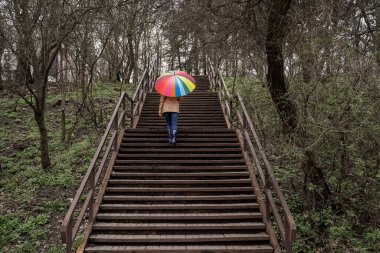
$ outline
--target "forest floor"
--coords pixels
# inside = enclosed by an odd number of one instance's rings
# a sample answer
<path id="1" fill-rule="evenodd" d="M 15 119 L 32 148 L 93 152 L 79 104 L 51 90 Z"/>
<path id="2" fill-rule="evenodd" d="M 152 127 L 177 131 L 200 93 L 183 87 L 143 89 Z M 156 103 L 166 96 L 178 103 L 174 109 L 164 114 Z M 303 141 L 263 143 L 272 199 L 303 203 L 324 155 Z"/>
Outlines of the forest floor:
<path id="1" fill-rule="evenodd" d="M 49 136 L 50 157 L 52 162 L 52 167 L 45 172 L 40 165 L 39 134 L 32 110 L 25 102 L 16 95 L 0 91 L 0 232 L 0 251 L 16 253 L 27 252 L 37 252 L 56 253 L 65 252 L 60 237 L 60 226 L 70 203 L 88 166 L 119 96 L 121 88 L 120 84 L 102 84 L 94 86 L 93 97 L 96 106 L 90 111 L 84 110 L 78 115 L 76 124 L 75 114 L 81 102 L 80 91 L 68 92 L 66 100 L 66 128 L 69 133 L 75 125 L 73 132 L 68 141 L 61 143 L 61 109 L 60 105 L 61 96 L 58 88 L 52 87 L 49 92 L 46 108 L 46 119 Z M 95 118 L 101 123 L 94 123 Z"/>

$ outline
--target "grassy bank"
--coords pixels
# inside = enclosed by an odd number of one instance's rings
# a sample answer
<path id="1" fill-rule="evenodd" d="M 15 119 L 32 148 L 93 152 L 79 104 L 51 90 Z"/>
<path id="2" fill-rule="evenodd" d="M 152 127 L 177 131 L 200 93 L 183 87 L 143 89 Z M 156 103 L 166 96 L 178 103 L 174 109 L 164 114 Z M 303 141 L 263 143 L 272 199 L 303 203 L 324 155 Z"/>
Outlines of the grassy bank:
<path id="1" fill-rule="evenodd" d="M 93 97 L 95 104 L 91 111 L 84 110 L 79 114 L 75 115 L 81 102 L 79 92 L 74 91 L 67 93 L 66 126 L 68 133 L 75 126 L 73 133 L 66 142 L 61 143 L 61 112 L 59 104 L 61 97 L 57 89 L 52 88 L 49 92 L 46 119 L 49 132 L 49 140 L 50 154 L 53 166 L 48 172 L 41 169 L 39 154 L 39 132 L 33 116 L 32 110 L 21 100 L 17 96 L 4 92 L 0 94 L 0 190 L 0 252 L 48 252 L 55 253 L 64 252 L 60 240 L 60 225 L 70 203 L 95 151 L 97 145 L 116 103 L 120 93 L 120 85 L 106 84 L 99 84 L 94 86 Z M 97 120 L 95 125 L 94 116 Z"/>

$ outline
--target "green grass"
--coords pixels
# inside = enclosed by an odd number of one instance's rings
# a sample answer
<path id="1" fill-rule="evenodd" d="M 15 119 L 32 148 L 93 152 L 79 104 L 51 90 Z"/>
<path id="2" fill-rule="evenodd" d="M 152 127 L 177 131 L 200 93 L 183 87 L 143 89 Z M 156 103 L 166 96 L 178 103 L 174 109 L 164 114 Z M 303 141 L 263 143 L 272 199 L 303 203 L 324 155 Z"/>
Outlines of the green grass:
<path id="1" fill-rule="evenodd" d="M 44 227 L 49 221 L 49 216 L 45 214 L 41 214 L 36 216 L 20 217 L 14 214 L 6 214 L 4 215 L 0 215 L 0 231 L 2 231 L 0 246 L 4 251 L 8 245 L 12 244 L 16 244 L 20 243 L 20 248 L 15 252 L 35 252 L 36 248 L 38 244 L 36 242 L 41 239 L 47 238 L 49 231 Z"/>
<path id="2" fill-rule="evenodd" d="M 71 141 L 66 143 L 61 143 L 60 122 L 60 108 L 52 106 L 61 98 L 60 94 L 50 93 L 47 100 L 46 124 L 49 131 L 49 144 L 51 161 L 53 166 L 47 171 L 42 170 L 40 165 L 39 134 L 32 111 L 23 101 L 19 100 L 16 108 L 16 98 L 6 97 L 0 97 L 0 162 L 1 166 L 0 181 L 0 252 L 28 252 L 47 252 L 54 253 L 65 252 L 59 239 L 53 231 L 59 230 L 59 222 L 67 211 L 70 201 L 90 163 L 103 130 L 107 123 L 120 93 L 120 85 L 99 84 L 94 86 L 95 112 L 99 113 L 102 108 L 104 116 L 96 131 L 86 115 L 87 111 L 83 112 L 84 118 L 79 116 Z M 75 120 L 74 114 L 80 101 L 80 92 L 68 92 L 66 99 L 71 102 L 67 104 L 67 130 L 71 127 Z M 75 243 L 80 244 L 80 240 Z"/>

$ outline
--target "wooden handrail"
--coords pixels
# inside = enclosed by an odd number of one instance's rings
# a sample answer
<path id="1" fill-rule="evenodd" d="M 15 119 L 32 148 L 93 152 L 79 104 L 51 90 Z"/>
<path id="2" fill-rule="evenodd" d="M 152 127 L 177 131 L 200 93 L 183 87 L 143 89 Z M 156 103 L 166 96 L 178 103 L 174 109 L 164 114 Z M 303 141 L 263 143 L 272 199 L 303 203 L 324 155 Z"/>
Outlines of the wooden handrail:
<path id="1" fill-rule="evenodd" d="M 138 118 L 141 112 L 142 106 L 147 92 L 153 88 L 153 83 L 157 76 L 157 71 L 156 60 L 153 60 L 151 64 L 150 63 L 151 68 L 145 70 L 133 97 L 131 99 L 126 92 L 122 92 L 120 97 L 109 122 L 98 146 L 94 156 L 84 177 L 67 212 L 62 224 L 61 231 L 62 242 L 66 244 L 66 252 L 71 253 L 72 251 L 73 244 L 86 214 L 88 213 L 88 220 L 90 224 L 95 218 L 95 203 L 94 199 L 100 177 L 103 173 L 110 156 L 113 152 L 117 152 L 119 135 L 122 130 L 126 128 L 125 117 L 127 113 L 126 108 L 127 99 L 131 104 L 130 109 L 132 113 L 130 115 L 130 126 L 134 127 L 137 123 Z M 101 154 L 106 144 L 108 138 L 108 143 L 101 160 L 98 169 L 96 165 L 101 157 Z M 87 194 L 85 201 L 82 203 L 79 202 L 83 193 Z M 74 219 L 74 214 L 77 209 L 79 211 L 79 215 Z"/>
<path id="2" fill-rule="evenodd" d="M 245 144 L 250 152 L 252 161 L 256 168 L 261 180 L 261 188 L 265 195 L 265 211 L 264 218 L 267 223 L 271 223 L 271 217 L 273 217 L 279 229 L 282 241 L 284 242 L 286 252 L 288 253 L 292 252 L 292 245 L 296 236 L 296 224 L 287 204 L 284 196 L 275 177 L 271 166 L 266 156 L 256 131 L 241 97 L 237 91 L 232 97 L 229 92 L 221 74 L 218 70 L 215 70 L 209 58 L 207 58 L 207 63 L 208 74 L 212 90 L 217 91 L 220 95 L 222 105 L 228 110 L 224 110 L 226 117 L 230 122 L 227 122 L 228 125 L 234 125 L 234 118 L 237 117 L 237 125 L 236 127 L 242 134 Z M 282 212 L 280 212 L 272 193 L 274 193 Z M 232 108 L 233 102 L 236 102 L 236 106 Z"/>

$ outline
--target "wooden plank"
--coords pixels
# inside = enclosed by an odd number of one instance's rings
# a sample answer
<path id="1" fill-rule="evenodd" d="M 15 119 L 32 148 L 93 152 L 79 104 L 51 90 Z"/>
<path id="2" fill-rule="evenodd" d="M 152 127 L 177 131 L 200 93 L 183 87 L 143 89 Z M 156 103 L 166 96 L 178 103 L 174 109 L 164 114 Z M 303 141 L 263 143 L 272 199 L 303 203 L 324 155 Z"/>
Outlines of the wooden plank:
<path id="1" fill-rule="evenodd" d="M 167 242 L 225 242 L 248 241 L 262 241 L 269 240 L 269 236 L 265 233 L 260 232 L 260 233 L 243 234 L 239 233 L 232 234 L 234 233 L 202 234 L 164 234 L 160 235 L 150 234 L 126 235 L 114 234 L 101 234 L 93 235 L 89 238 L 91 242 L 116 243 L 149 243 L 160 242 L 158 243 Z"/>
<path id="2" fill-rule="evenodd" d="M 177 142 L 176 148 L 180 148 L 184 147 L 186 148 L 193 147 L 191 148 L 197 147 L 202 148 L 206 147 L 221 148 L 226 147 L 228 148 L 239 147 L 239 143 L 227 143 L 223 142 L 209 143 L 190 143 L 192 142 L 183 143 L 179 142 L 178 144 Z M 143 147 L 150 147 L 148 148 L 157 147 L 162 147 L 173 148 L 169 146 L 168 146 L 166 142 L 158 143 L 146 143 L 148 142 L 133 143 L 125 142 L 121 144 L 122 149 L 123 148 L 128 147 L 134 147 L 138 148 Z"/>
<path id="3" fill-rule="evenodd" d="M 203 128 L 185 128 L 180 131 L 183 133 L 233 133 L 234 131 L 233 129 L 221 128 L 216 128 L 212 129 L 205 127 L 201 127 Z M 126 131 L 127 133 L 132 132 L 130 133 L 143 132 L 141 133 L 152 132 L 158 133 L 162 132 L 166 133 L 167 131 L 166 129 L 158 128 L 154 129 L 138 128 L 128 128 L 130 129 L 126 129 Z"/>
<path id="4" fill-rule="evenodd" d="M 117 172 L 113 171 L 112 176 L 117 177 L 145 177 L 143 178 L 150 177 L 186 177 L 184 178 L 191 177 L 242 177 L 249 176 L 249 174 L 246 170 L 246 172 L 206 172 L 200 173 L 195 172 L 179 173 L 175 172 L 169 173 L 144 173 L 122 172 Z"/>
<path id="5" fill-rule="evenodd" d="M 114 170 L 118 170 L 122 169 L 127 170 L 141 170 L 145 169 L 158 170 L 176 170 L 177 172 L 183 170 L 195 170 L 193 171 L 202 170 L 208 170 L 212 171 L 217 170 L 242 171 L 247 171 L 247 168 L 245 164 L 243 165 L 201 165 L 203 166 L 191 165 L 181 166 L 181 167 L 170 165 L 138 165 L 134 166 L 116 165 L 114 166 Z"/>
<path id="6" fill-rule="evenodd" d="M 124 230 L 132 231 L 151 230 L 188 230 L 192 231 L 205 230 L 250 230 L 248 231 L 257 230 L 263 230 L 267 226 L 262 222 L 226 222 L 220 221 L 217 223 L 209 223 L 205 222 L 203 223 L 186 223 L 182 222 L 178 223 L 160 222 L 139 223 L 127 222 L 129 223 L 106 222 L 102 222 L 98 221 L 93 225 L 93 229 L 98 231 L 103 230 L 113 230 L 117 231 Z"/>
<path id="7" fill-rule="evenodd" d="M 109 181 L 109 185 L 116 184 L 137 185 L 187 185 L 191 184 L 193 185 L 224 184 L 222 185 L 229 184 L 248 184 L 252 182 L 247 178 L 245 179 L 220 179 L 198 180 L 169 180 L 165 179 L 166 180 L 159 179 L 151 180 L 123 179 L 110 179 Z"/>
<path id="8" fill-rule="evenodd" d="M 195 247 L 191 245 L 185 246 L 149 246 L 148 247 L 142 246 L 96 246 L 88 247 L 85 251 L 91 253 L 91 252 L 114 253 L 116 252 L 121 253 L 128 253 L 133 252 L 137 253 L 141 252 L 148 253 L 176 253 L 180 252 L 195 253 L 203 253 L 207 252 L 220 253 L 224 253 L 228 252 L 235 253 L 253 253 L 251 252 L 260 253 L 272 253 L 274 249 L 270 246 L 262 245 L 238 245 L 234 246 L 230 245 L 226 246 L 204 245 Z"/>
<path id="9" fill-rule="evenodd" d="M 220 213 L 213 212 L 201 213 L 144 213 L 107 213 L 103 212 L 97 214 L 96 218 L 99 220 L 160 220 L 166 220 L 164 221 L 173 220 L 214 220 L 247 219 L 258 219 L 262 218 L 262 214 L 258 212 L 238 212 L 230 213 L 226 212 Z"/>
<path id="10" fill-rule="evenodd" d="M 171 203 L 173 204 L 103 204 L 100 206 L 101 210 L 202 210 L 215 209 L 219 210 L 246 209 L 258 209 L 259 205 L 255 203 L 231 204 L 177 204 Z"/>
<path id="11" fill-rule="evenodd" d="M 224 160 L 174 160 L 159 160 L 155 159 L 149 160 L 130 160 L 132 159 L 126 160 L 121 160 L 120 159 L 116 160 L 117 165 L 118 164 L 211 164 L 244 164 L 244 159 Z"/>
<path id="12" fill-rule="evenodd" d="M 237 195 L 220 195 L 192 196 L 190 195 L 180 196 L 171 195 L 167 196 L 147 195 L 135 195 L 131 196 L 127 195 L 105 195 L 103 199 L 105 201 L 201 201 L 210 200 L 208 201 L 217 200 L 223 201 L 236 200 L 256 200 L 256 196 L 252 194 L 251 195 L 245 194 Z"/>
<path id="13" fill-rule="evenodd" d="M 154 192 L 158 193 L 165 192 L 189 192 L 187 193 L 196 192 L 226 192 L 230 193 L 235 192 L 253 192 L 253 191 L 252 187 L 200 187 L 194 188 L 196 187 L 188 188 L 183 188 L 155 187 L 107 187 L 106 191 L 109 192 L 131 192 L 129 193 L 136 192 L 150 192 L 150 193 Z"/>

